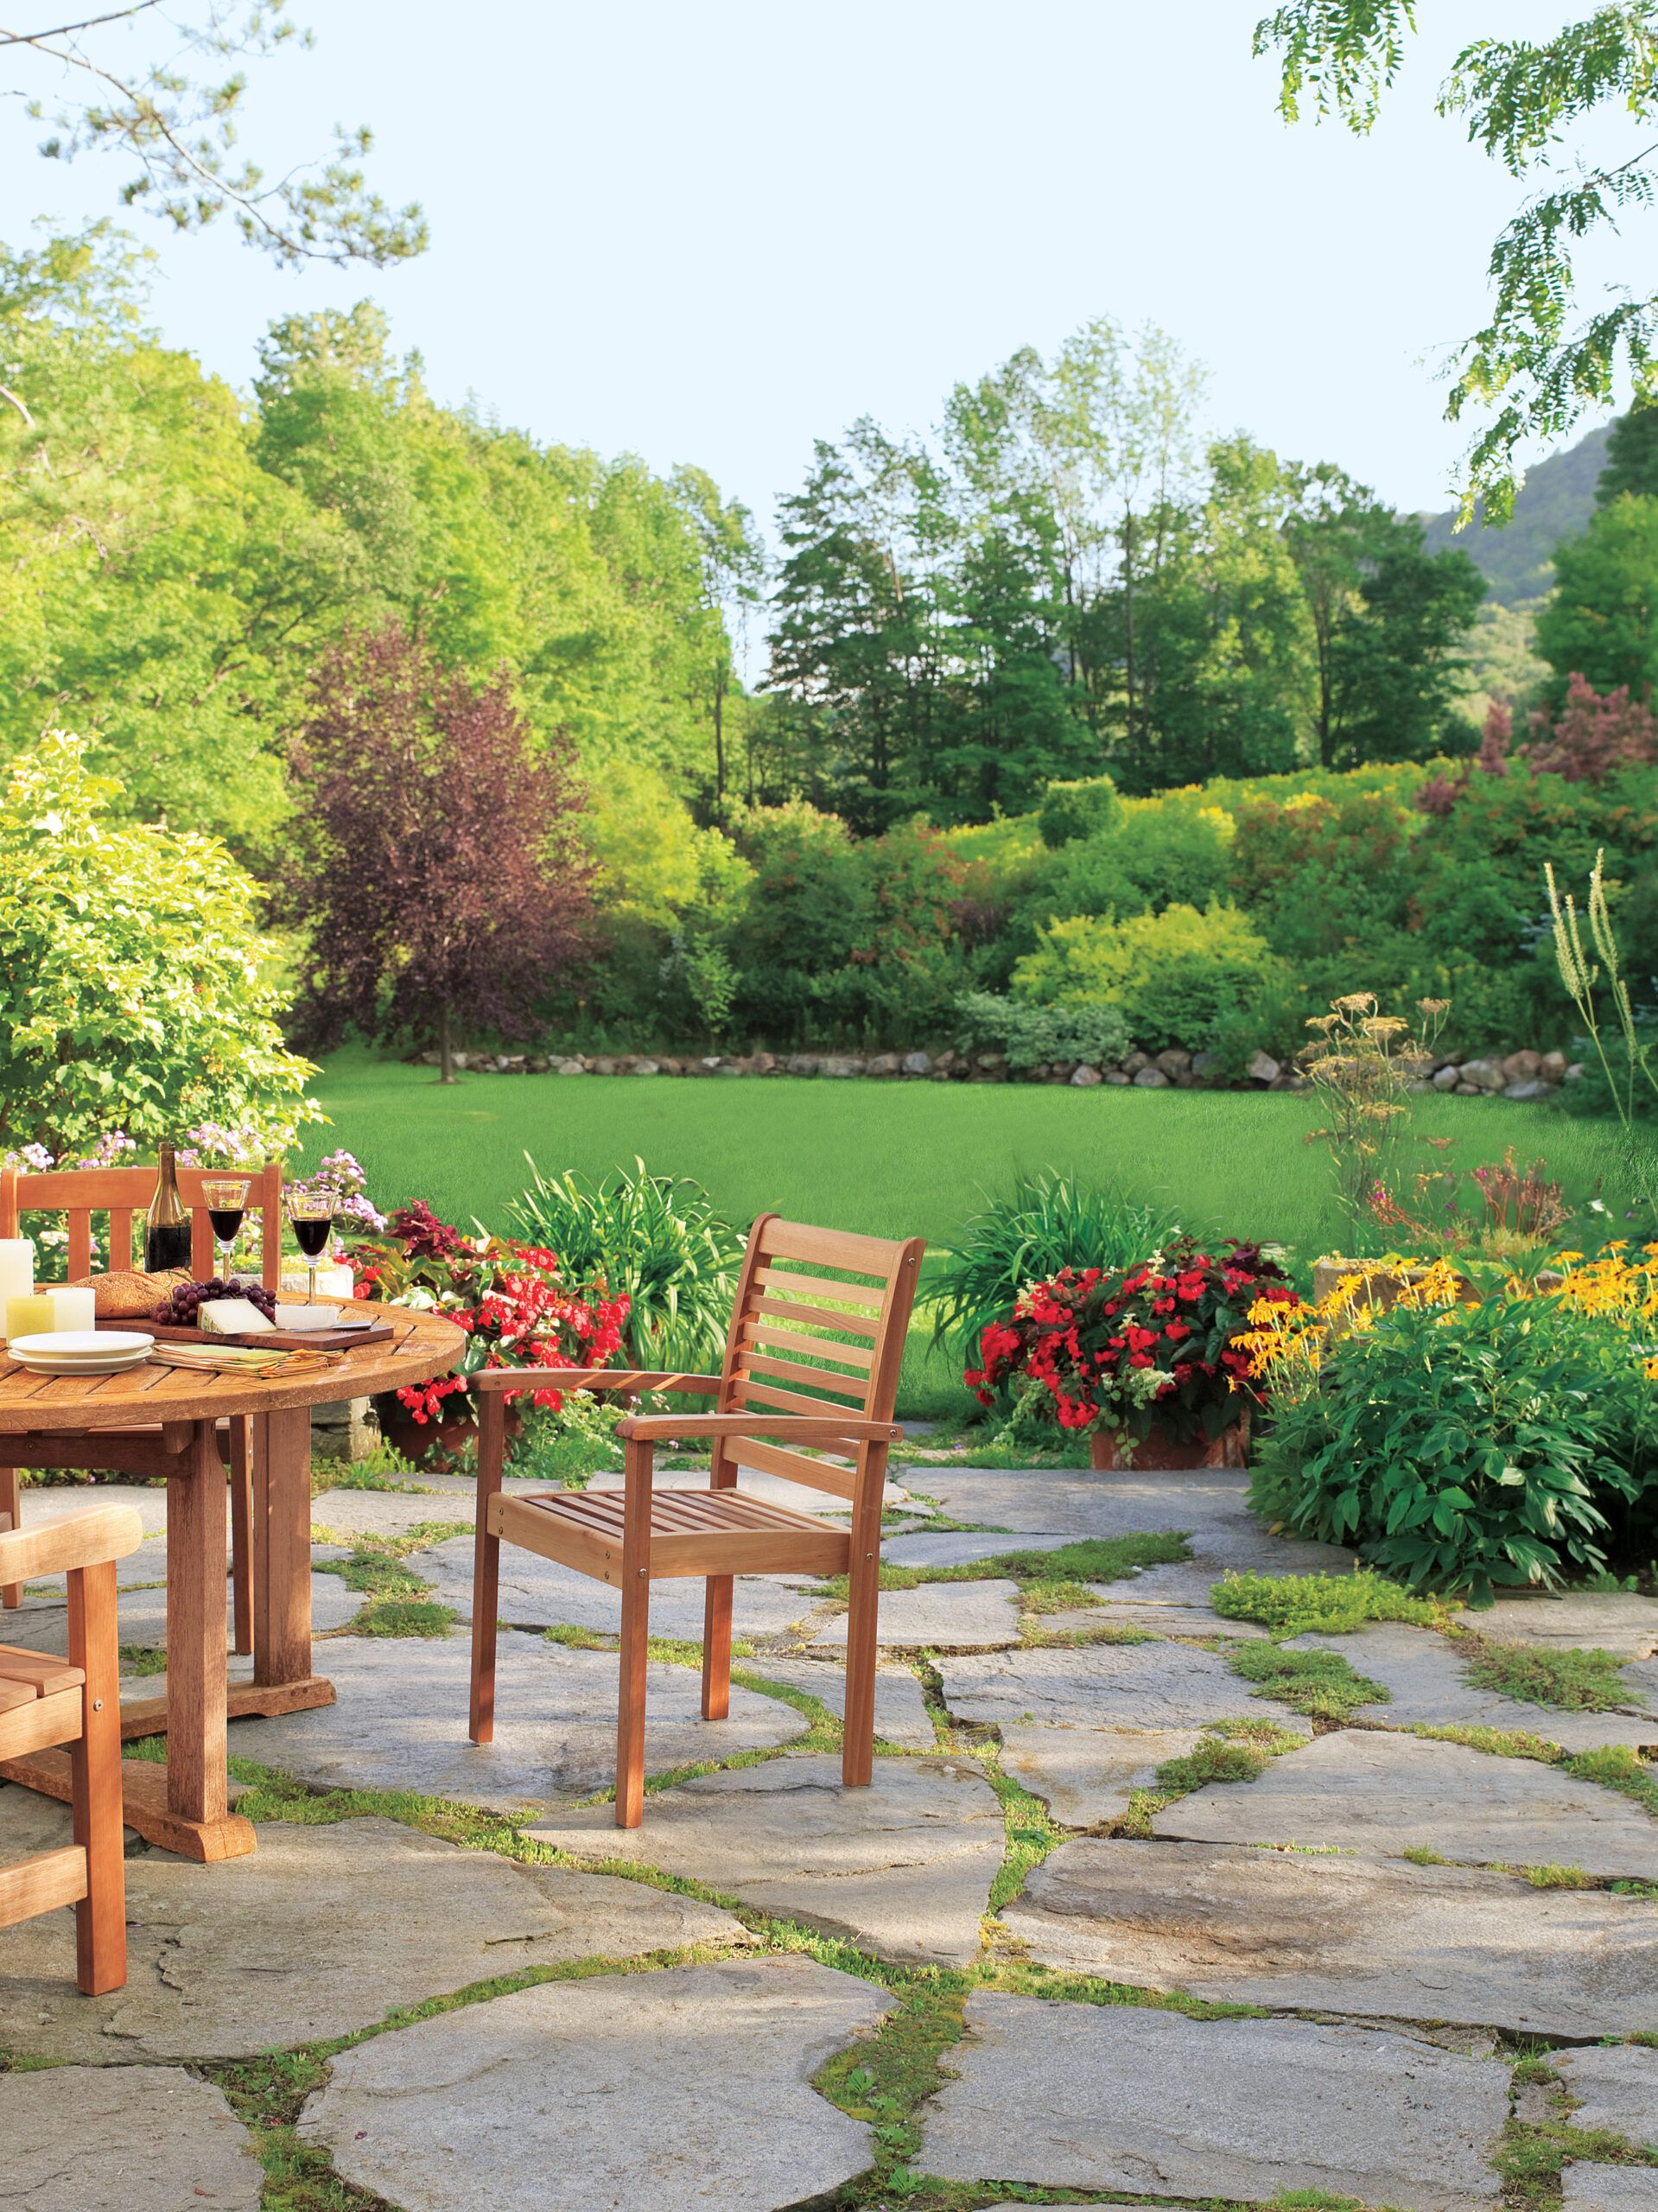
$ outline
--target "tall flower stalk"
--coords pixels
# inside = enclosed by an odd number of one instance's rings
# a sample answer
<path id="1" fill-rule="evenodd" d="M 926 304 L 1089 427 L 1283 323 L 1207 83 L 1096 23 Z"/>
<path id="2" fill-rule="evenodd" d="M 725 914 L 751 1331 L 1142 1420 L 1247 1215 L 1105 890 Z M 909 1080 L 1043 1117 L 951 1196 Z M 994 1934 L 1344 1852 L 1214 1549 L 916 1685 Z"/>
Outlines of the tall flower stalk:
<path id="1" fill-rule="evenodd" d="M 1573 895 L 1559 890 L 1552 862 L 1544 865 L 1557 961 L 1564 988 L 1572 999 L 1599 1063 L 1620 1122 L 1626 1172 L 1639 1191 L 1648 1223 L 1658 1217 L 1658 1179 L 1655 1179 L 1649 1149 L 1641 1141 L 1636 1126 L 1636 1102 L 1644 1090 L 1658 1099 L 1658 1081 L 1651 1065 L 1651 1046 L 1642 1041 L 1610 918 L 1604 883 L 1604 848 L 1599 849 L 1590 877 L 1586 915 L 1580 915 Z M 1603 1017 L 1597 995 L 1603 988 L 1610 1001 L 1610 1013 Z M 1584 920 L 1596 958 L 1591 960 L 1584 945 Z"/>

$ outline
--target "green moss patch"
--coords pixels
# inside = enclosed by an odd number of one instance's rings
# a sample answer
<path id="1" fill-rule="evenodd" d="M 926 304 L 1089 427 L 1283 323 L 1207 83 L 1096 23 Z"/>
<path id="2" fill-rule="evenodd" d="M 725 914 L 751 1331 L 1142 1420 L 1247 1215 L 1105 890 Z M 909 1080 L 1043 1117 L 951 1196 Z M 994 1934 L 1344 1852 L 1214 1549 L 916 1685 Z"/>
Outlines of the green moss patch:
<path id="1" fill-rule="evenodd" d="M 1229 1572 L 1214 1586 L 1210 1600 L 1214 1610 L 1226 1618 L 1252 1621 L 1286 1637 L 1312 1632 L 1347 1633 L 1369 1622 L 1401 1621 L 1432 1628 L 1444 1620 L 1444 1607 L 1413 1595 L 1373 1569 L 1361 1567 L 1345 1574 L 1270 1574 Z"/>
<path id="2" fill-rule="evenodd" d="M 1621 1663 L 1614 1655 L 1600 1649 L 1550 1649 L 1490 1642 L 1477 1637 L 1464 1637 L 1465 1672 L 1470 1683 L 1522 1700 L 1573 1711 L 1609 1712 L 1632 1703 L 1631 1693 L 1622 1678 Z"/>
<path id="3" fill-rule="evenodd" d="M 1390 1701 L 1390 1693 L 1383 1685 L 1356 1672 L 1342 1655 L 1322 1650 L 1294 1650 L 1268 1640 L 1242 1644 L 1228 1656 L 1231 1670 L 1255 1686 L 1252 1694 L 1270 1698 L 1312 1718 L 1337 1724 L 1346 1720 L 1361 1707 Z"/>

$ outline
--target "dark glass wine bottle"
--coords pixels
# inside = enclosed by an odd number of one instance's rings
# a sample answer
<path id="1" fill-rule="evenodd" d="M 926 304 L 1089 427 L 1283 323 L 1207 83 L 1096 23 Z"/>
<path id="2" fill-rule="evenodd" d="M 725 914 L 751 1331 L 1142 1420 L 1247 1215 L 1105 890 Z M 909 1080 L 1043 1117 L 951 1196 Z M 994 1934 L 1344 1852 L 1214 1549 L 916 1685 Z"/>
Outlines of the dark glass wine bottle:
<path id="1" fill-rule="evenodd" d="M 159 1148 L 160 1165 L 156 1191 L 147 1212 L 144 1246 L 145 1271 L 152 1274 L 190 1266 L 192 1236 L 190 1218 L 181 1198 L 176 1179 L 174 1145 L 163 1141 Z"/>

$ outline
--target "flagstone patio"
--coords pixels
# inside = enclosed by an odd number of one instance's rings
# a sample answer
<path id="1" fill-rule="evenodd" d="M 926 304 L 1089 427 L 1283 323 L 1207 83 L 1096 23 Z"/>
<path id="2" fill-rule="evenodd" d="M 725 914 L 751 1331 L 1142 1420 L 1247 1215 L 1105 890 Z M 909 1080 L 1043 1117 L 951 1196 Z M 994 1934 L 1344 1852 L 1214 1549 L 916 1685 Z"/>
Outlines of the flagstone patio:
<path id="1" fill-rule="evenodd" d="M 1610 1649 L 1623 1667 L 1614 1713 L 1529 1704 L 1469 1683 L 1455 1636 L 1391 1624 L 1293 1643 L 1339 1656 L 1391 1694 L 1335 1724 L 1261 1694 L 1230 1663 L 1264 1632 L 1215 1611 L 1210 1592 L 1228 1567 L 1342 1572 L 1345 1554 L 1273 1538 L 1246 1512 L 1243 1476 L 1009 1471 L 907 1468 L 893 1507 L 969 1525 L 891 1536 L 894 1564 L 972 1576 L 886 1593 L 873 1787 L 845 1793 L 837 1782 L 843 1611 L 832 1589 L 809 1582 L 740 1585 L 730 1719 L 698 1717 L 701 1585 L 663 1585 L 651 1675 L 645 1826 L 617 1832 L 606 1798 L 613 1747 L 616 1600 L 606 1587 L 521 1558 L 502 1584 L 497 1742 L 466 1741 L 471 1495 L 444 1479 L 403 1491 L 338 1488 L 316 1499 L 317 1665 L 338 1687 L 333 1707 L 232 1726 L 239 1801 L 260 1837 L 251 1859 L 200 1867 L 129 1840 L 130 1980 L 109 1998 L 78 1997 L 67 1911 L 0 1932 L 0 2202 L 22 2212 L 392 2206 L 403 2212 L 785 2212 L 784 2208 L 1013 2205 L 1053 2190 L 1096 2206 L 1263 2205 L 1293 2191 L 1401 2212 L 1466 2212 L 1505 2202 L 1610 2212 L 1658 2209 L 1658 1605 L 1617 1592 L 1508 1603 L 1471 1621 L 1484 1639 Z M 1090 1589 L 1098 1603 L 1045 1612 L 998 1566 L 1002 1554 L 1147 1531 L 1184 1531 L 1190 1556 Z M 429 1637 L 372 1635 L 375 1605 L 331 1569 L 359 1541 L 399 1557 L 454 1619 Z M 154 1651 L 165 1643 L 162 1492 L 134 1490 L 151 1537 L 123 1576 L 122 1642 Z M 67 1809 L 0 1784 L 0 1860 L 65 1837 Z M 62 1649 L 63 1597 L 44 1586 L 0 1624 L 0 1640 Z M 29 1493 L 30 1517 L 89 1502 L 63 1489 Z"/>

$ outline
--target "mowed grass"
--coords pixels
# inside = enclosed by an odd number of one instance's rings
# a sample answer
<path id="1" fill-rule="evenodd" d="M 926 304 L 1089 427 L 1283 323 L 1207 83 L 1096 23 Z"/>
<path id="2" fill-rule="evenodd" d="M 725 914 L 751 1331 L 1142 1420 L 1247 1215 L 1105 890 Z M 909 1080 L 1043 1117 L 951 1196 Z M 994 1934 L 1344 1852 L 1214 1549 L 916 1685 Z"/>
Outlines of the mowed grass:
<path id="1" fill-rule="evenodd" d="M 1318 1121 L 1314 1103 L 1300 1095 L 789 1078 L 468 1076 L 441 1087 L 431 1071 L 348 1047 L 327 1061 L 315 1087 L 332 1126 L 309 1133 L 311 1159 L 340 1144 L 359 1158 L 383 1209 L 420 1197 L 442 1218 L 508 1230 L 505 1204 L 524 1184 L 526 1151 L 545 1169 L 596 1176 L 640 1156 L 653 1172 L 693 1176 L 740 1224 L 762 1211 L 880 1236 L 921 1234 L 934 1246 L 950 1241 L 969 1217 L 1022 1169 L 1066 1168 L 1175 1211 L 1184 1226 L 1207 1238 L 1232 1235 L 1286 1244 L 1303 1280 L 1313 1259 L 1346 1242 L 1324 1147 L 1305 1141 Z M 1522 1160 L 1542 1155 L 1575 1205 L 1598 1192 L 1616 1211 L 1624 1204 L 1615 1130 L 1540 1106 L 1438 1096 L 1420 1099 L 1415 1124 L 1422 1139 L 1449 1139 L 1445 1150 L 1422 1143 L 1420 1166 L 1470 1168 L 1514 1147 Z M 953 1366 L 925 1353 L 925 1332 L 916 1332 L 906 1366 L 902 1408 L 914 1414 L 958 1410 L 963 1400 Z"/>

